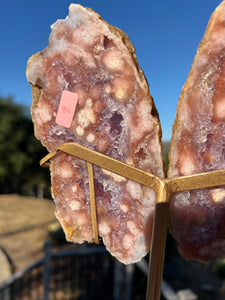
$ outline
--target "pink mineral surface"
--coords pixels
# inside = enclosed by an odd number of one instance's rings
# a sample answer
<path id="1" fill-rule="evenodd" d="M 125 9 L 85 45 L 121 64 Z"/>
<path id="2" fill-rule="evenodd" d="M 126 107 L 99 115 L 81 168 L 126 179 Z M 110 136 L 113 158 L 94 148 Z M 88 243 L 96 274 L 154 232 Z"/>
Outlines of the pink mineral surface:
<path id="1" fill-rule="evenodd" d="M 186 175 L 215 170 L 225 169 L 225 1 L 223 1 L 213 14 L 207 27 L 206 32 L 200 45 L 193 63 L 187 80 L 183 88 L 179 101 L 173 129 L 173 134 L 170 151 L 170 162 L 168 176 L 173 177 L 181 175 Z M 171 230 L 173 235 L 177 241 L 181 253 L 185 258 L 194 259 L 202 261 L 208 261 L 225 255 L 225 190 L 222 186 L 217 188 L 182 192 L 173 196 L 170 202 L 170 216 Z"/>
<path id="2" fill-rule="evenodd" d="M 32 87 L 33 96 L 32 113 L 36 136 L 50 152 L 57 146 L 66 142 L 76 142 L 87 147 L 161 177 L 164 177 L 161 149 L 161 131 L 157 113 L 152 99 L 149 93 L 148 85 L 142 71 L 138 65 L 134 48 L 125 33 L 103 21 L 98 14 L 79 5 L 71 4 L 70 9 L 70 15 L 64 20 L 59 20 L 53 25 L 48 47 L 30 58 L 27 68 L 27 77 Z M 94 166 L 94 180 L 98 227 L 99 234 L 108 250 L 121 261 L 127 264 L 140 260 L 149 250 L 155 205 L 155 193 L 150 189 L 130 180 Z M 80 243 L 86 241 L 93 242 L 89 192 L 89 182 L 86 162 L 61 152 L 51 160 L 52 193 L 56 206 L 56 215 L 62 226 L 69 241 Z M 56 116 L 63 90 L 69 91 L 79 96 L 71 126 L 67 128 L 56 123 Z"/>

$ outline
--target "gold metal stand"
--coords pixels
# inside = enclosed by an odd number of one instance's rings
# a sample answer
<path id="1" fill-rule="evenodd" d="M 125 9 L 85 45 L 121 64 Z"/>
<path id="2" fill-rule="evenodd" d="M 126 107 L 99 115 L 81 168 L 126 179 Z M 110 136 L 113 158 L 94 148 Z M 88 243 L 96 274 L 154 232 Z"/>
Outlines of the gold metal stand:
<path id="1" fill-rule="evenodd" d="M 217 187 L 225 184 L 225 170 L 221 170 L 198 174 L 173 178 L 161 178 L 114 159 L 75 143 L 65 143 L 56 148 L 55 150 L 44 157 L 39 163 L 43 166 L 49 165 L 47 162 L 56 155 L 58 151 L 62 151 L 88 162 L 88 163 L 97 165 L 104 169 L 122 176 L 149 187 L 153 189 L 157 195 L 155 215 L 151 248 L 149 266 L 148 283 L 147 285 L 146 300 L 160 300 L 162 278 L 164 262 L 166 239 L 169 214 L 169 199 L 173 193 L 182 191 L 213 187 Z"/>

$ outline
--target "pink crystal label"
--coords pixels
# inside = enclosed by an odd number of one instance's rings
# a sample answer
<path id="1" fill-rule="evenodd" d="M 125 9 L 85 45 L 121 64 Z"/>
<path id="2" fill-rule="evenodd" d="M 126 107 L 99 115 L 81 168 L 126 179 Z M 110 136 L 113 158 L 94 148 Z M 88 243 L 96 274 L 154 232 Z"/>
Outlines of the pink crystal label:
<path id="1" fill-rule="evenodd" d="M 71 126 L 74 114 L 78 100 L 78 94 L 68 91 L 64 90 L 62 93 L 59 106 L 56 117 L 56 123 L 67 128 L 70 128 Z"/>

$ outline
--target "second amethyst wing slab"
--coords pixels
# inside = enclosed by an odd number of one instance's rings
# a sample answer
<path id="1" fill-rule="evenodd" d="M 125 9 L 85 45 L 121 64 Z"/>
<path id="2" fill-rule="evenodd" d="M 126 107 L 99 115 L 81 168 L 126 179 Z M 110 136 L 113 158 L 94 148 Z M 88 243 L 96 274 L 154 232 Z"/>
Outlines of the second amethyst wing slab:
<path id="1" fill-rule="evenodd" d="M 175 177 L 181 175 L 187 175 L 216 170 L 225 169 L 225 87 L 225 2 L 224 0 L 215 11 L 212 16 L 207 27 L 204 37 L 199 47 L 187 80 L 183 88 L 178 104 L 176 116 L 173 129 L 173 134 L 170 151 L 169 177 Z M 218 188 L 188 191 L 174 195 L 170 202 L 170 218 L 171 230 L 173 235 L 177 241 L 181 253 L 185 258 L 203 261 L 208 261 L 225 255 L 225 189 L 222 187 Z"/>

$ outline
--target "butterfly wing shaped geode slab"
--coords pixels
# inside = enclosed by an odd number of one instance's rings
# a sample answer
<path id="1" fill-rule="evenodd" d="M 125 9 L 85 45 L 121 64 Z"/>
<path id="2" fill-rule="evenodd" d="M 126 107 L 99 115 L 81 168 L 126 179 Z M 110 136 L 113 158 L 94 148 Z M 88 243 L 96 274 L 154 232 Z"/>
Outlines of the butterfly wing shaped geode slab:
<path id="1" fill-rule="evenodd" d="M 164 177 L 161 149 L 161 131 L 157 113 L 148 89 L 148 85 L 142 71 L 138 65 L 134 48 L 125 33 L 103 21 L 100 16 L 93 11 L 74 4 L 70 6 L 70 15 L 64 20 L 59 20 L 53 25 L 48 47 L 30 58 L 27 68 L 27 77 L 32 86 L 33 97 L 32 114 L 36 136 L 50 152 L 62 143 L 75 142 L 156 175 Z M 94 179 L 98 226 L 98 232 L 109 251 L 121 261 L 125 263 L 131 263 L 139 260 L 149 251 L 155 204 L 155 195 L 152 190 L 132 181 L 94 166 Z M 52 193 L 56 204 L 56 214 L 64 230 L 68 240 L 79 243 L 93 240 L 90 206 L 87 166 L 85 162 L 65 153 L 59 153 L 51 162 Z M 78 101 L 71 126 L 67 128 L 56 123 L 56 117 L 61 96 L 64 90 L 70 91 L 78 96 Z"/>
<path id="2" fill-rule="evenodd" d="M 184 86 L 178 103 L 177 112 L 173 128 L 173 133 L 169 158 L 170 162 L 168 176 L 173 177 L 217 170 L 225 168 L 225 24 L 225 1 L 223 1 L 213 14 L 210 20 L 205 33 L 194 60 L 187 80 Z M 219 188 L 207 189 L 178 193 L 171 198 L 170 205 L 170 218 L 171 230 L 173 235 L 177 241 L 181 253 L 185 258 L 194 259 L 202 261 L 208 261 L 225 255 L 225 189 L 221 187 Z"/>

